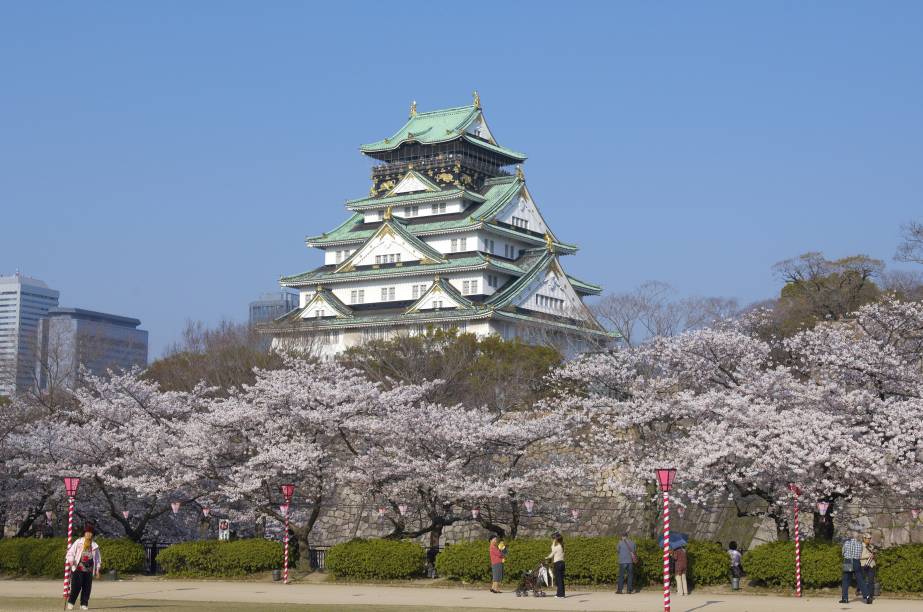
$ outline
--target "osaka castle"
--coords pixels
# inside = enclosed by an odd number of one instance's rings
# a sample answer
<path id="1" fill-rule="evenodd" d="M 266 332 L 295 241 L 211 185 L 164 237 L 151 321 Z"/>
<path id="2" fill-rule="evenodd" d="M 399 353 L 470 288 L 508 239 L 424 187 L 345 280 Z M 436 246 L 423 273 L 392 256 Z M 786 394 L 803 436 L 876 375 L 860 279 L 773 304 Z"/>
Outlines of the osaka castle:
<path id="1" fill-rule="evenodd" d="M 406 122 L 391 136 L 359 147 L 362 154 L 374 160 L 368 196 L 345 201 L 349 216 L 341 225 L 323 234 L 307 237 L 306 245 L 324 251 L 323 266 L 280 279 L 281 286 L 299 291 L 299 306 L 263 329 L 273 336 L 273 348 L 308 351 L 326 357 L 367 341 L 443 329 L 553 345 L 567 355 L 603 348 L 612 340 L 583 302 L 584 296 L 600 294 L 600 287 L 567 274 L 560 259 L 577 251 L 577 247 L 560 239 L 545 220 L 531 194 L 521 165 L 527 156 L 499 144 L 489 128 L 476 92 L 472 105 L 418 113 L 414 102 Z"/>

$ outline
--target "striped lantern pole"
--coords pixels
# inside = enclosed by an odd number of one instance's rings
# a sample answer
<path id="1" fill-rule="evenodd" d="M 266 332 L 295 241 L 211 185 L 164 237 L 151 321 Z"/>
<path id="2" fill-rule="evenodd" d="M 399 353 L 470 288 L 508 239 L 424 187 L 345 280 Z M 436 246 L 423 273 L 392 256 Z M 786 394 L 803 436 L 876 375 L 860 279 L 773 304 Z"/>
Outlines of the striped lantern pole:
<path id="1" fill-rule="evenodd" d="M 280 487 L 286 502 L 282 507 L 285 522 L 284 545 L 284 556 L 283 583 L 288 585 L 289 581 L 289 507 L 295 488 L 294 484 L 284 484 Z"/>
<path id="2" fill-rule="evenodd" d="M 669 502 L 669 495 L 676 472 L 674 468 L 656 470 L 658 482 L 662 493 L 663 505 L 663 592 L 664 612 L 670 612 L 671 607 L 670 596 L 670 525 Z"/>
<path id="3" fill-rule="evenodd" d="M 801 570 L 800 547 L 799 509 L 798 495 L 802 491 L 795 485 L 790 483 L 789 487 L 794 496 L 793 500 L 794 522 L 794 539 L 795 561 L 795 597 L 802 597 L 802 581 Z"/>
<path id="4" fill-rule="evenodd" d="M 66 551 L 69 551 L 73 537 L 73 522 L 75 510 L 75 499 L 80 481 L 80 477 L 65 477 L 64 482 L 68 498 L 68 515 L 67 538 L 67 546 Z M 63 596 L 65 600 L 69 597 L 71 584 L 71 565 L 65 560 L 63 591 Z"/>

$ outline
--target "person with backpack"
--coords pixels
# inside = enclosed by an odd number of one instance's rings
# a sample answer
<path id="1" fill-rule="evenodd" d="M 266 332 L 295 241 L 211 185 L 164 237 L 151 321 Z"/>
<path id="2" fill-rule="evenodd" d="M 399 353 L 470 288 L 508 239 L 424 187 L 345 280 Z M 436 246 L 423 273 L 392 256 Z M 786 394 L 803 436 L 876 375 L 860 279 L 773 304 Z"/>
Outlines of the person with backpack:
<path id="1" fill-rule="evenodd" d="M 70 591 L 66 606 L 66 610 L 73 610 L 79 594 L 81 610 L 87 610 L 94 576 L 98 578 L 100 574 L 101 564 L 101 556 L 98 544 L 94 540 L 95 524 L 89 522 L 85 525 L 83 538 L 77 539 L 68 549 L 66 555 L 66 562 L 71 568 L 71 580 Z"/>
<path id="2" fill-rule="evenodd" d="M 742 556 L 739 550 L 736 541 L 730 541 L 728 548 L 728 553 L 730 561 L 730 565 L 732 589 L 735 591 L 740 590 L 740 581 L 744 574 L 742 563 Z"/>
<path id="3" fill-rule="evenodd" d="M 636 544 L 630 539 L 628 530 L 624 530 L 617 547 L 619 568 L 617 578 L 617 587 L 616 594 L 622 594 L 626 581 L 628 594 L 634 593 L 634 569 L 638 559 Z"/>

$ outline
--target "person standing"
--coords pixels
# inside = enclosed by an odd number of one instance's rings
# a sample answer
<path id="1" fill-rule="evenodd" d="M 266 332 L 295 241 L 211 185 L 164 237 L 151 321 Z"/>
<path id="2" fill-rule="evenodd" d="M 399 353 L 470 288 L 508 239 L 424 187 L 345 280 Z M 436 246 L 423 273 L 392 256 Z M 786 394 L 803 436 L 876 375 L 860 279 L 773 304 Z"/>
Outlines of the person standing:
<path id="1" fill-rule="evenodd" d="M 841 598 L 840 603 L 850 603 L 848 598 L 850 582 L 854 576 L 860 593 L 867 604 L 872 604 L 872 599 L 865 584 L 861 566 L 862 544 L 852 535 L 844 541 L 842 548 L 842 556 L 843 560 L 842 571 Z"/>
<path id="2" fill-rule="evenodd" d="M 556 598 L 565 598 L 565 586 L 564 582 L 565 578 L 564 546 L 563 537 L 559 532 L 555 532 L 552 537 L 551 553 L 545 558 L 553 560 L 553 571 L 555 584 L 557 589 L 556 594 Z"/>
<path id="3" fill-rule="evenodd" d="M 94 541 L 95 525 L 89 522 L 85 525 L 83 538 L 76 540 L 67 551 L 66 561 L 71 567 L 71 581 L 70 592 L 66 608 L 72 610 L 79 594 L 81 610 L 87 610 L 92 586 L 93 577 L 99 577 L 101 566 L 101 556 L 98 544 Z"/>
<path id="4" fill-rule="evenodd" d="M 686 573 L 688 565 L 688 557 L 685 547 L 680 547 L 671 552 L 675 563 L 675 572 L 679 594 L 684 595 L 689 595 Z"/>
<path id="5" fill-rule="evenodd" d="M 863 574 L 863 580 L 867 589 L 867 594 L 870 599 L 875 596 L 876 573 L 875 549 L 872 545 L 872 539 L 871 534 L 867 533 L 863 535 L 862 548 L 860 559 L 860 563 Z"/>
<path id="6" fill-rule="evenodd" d="M 740 590 L 740 580 L 744 574 L 742 564 L 742 556 L 739 550 L 736 541 L 731 541 L 729 544 L 728 554 L 730 559 L 730 564 L 732 587 L 734 591 Z"/>
<path id="7" fill-rule="evenodd" d="M 493 593 L 500 593 L 500 584 L 503 579 L 503 570 L 504 564 L 503 553 L 499 546 L 499 541 L 497 537 L 493 536 L 490 541 L 489 552 L 489 557 L 491 568 L 492 583 L 490 590 Z"/>
<path id="8" fill-rule="evenodd" d="M 636 545 L 629 537 L 629 532 L 625 530 L 618 544 L 618 560 L 619 566 L 617 578 L 617 589 L 616 594 L 622 594 L 625 583 L 627 578 L 627 589 L 629 594 L 634 593 L 634 567 L 637 560 L 637 550 Z"/>

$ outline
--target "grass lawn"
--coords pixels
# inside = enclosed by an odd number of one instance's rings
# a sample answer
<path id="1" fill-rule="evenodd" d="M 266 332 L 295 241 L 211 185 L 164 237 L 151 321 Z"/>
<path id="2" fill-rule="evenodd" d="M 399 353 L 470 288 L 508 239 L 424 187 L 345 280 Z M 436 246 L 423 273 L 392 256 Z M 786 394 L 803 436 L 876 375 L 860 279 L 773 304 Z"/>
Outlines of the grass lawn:
<path id="1" fill-rule="evenodd" d="M 489 608 L 456 608 L 416 606 L 337 605 L 274 604 L 262 603 L 249 604 L 237 603 L 215 603 L 130 599 L 94 599 L 90 601 L 90 610 L 119 610 L 145 612 L 216 612 L 220 611 L 245 612 L 397 612 L 404 610 L 411 612 L 523 612 L 506 609 Z M 17 612 L 56 611 L 63 610 L 63 600 L 59 598 L 55 599 L 27 598 L 3 598 L 0 602 L 0 612 Z"/>

